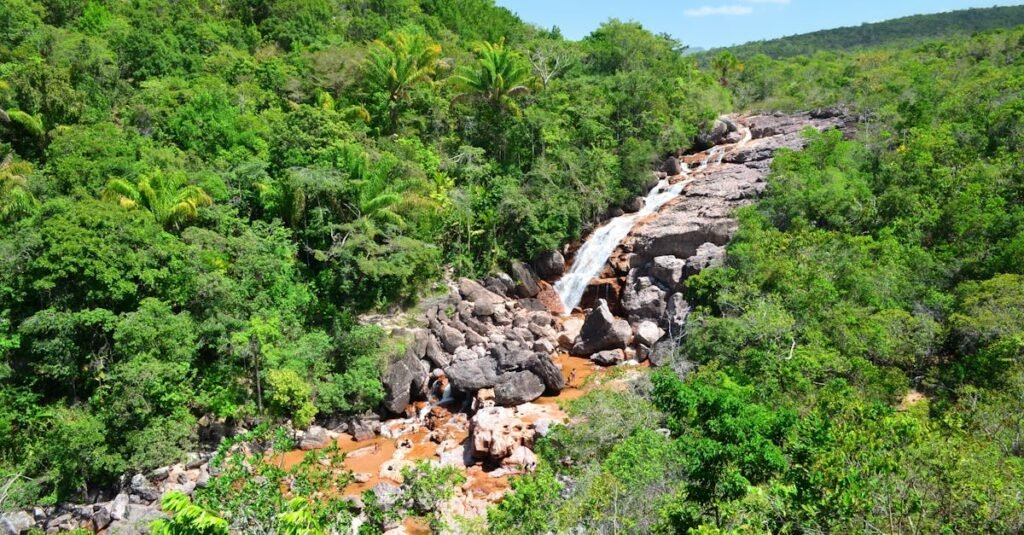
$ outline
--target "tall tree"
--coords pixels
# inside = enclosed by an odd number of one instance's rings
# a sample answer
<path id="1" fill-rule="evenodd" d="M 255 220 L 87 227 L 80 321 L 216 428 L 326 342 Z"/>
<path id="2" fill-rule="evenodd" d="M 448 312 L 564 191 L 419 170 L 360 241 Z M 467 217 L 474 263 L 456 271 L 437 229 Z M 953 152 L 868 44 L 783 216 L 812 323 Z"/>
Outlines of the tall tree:
<path id="1" fill-rule="evenodd" d="M 112 179 L 108 183 L 103 197 L 117 201 L 121 206 L 127 209 L 143 208 L 151 213 L 160 224 L 169 229 L 179 230 L 198 217 L 198 208 L 212 205 L 212 198 L 199 186 L 188 184 L 185 173 L 167 173 L 157 170 L 140 178 L 136 184 L 123 179 Z"/>
<path id="2" fill-rule="evenodd" d="M 411 32 L 398 31 L 388 33 L 383 40 L 374 41 L 371 45 L 365 64 L 365 72 L 369 85 L 374 91 L 384 93 L 387 99 L 388 119 L 388 133 L 397 132 L 400 114 L 410 96 L 410 91 L 421 84 L 430 82 L 438 68 L 438 59 L 442 50 L 440 45 L 430 42 L 429 38 L 421 32 Z"/>
<path id="3" fill-rule="evenodd" d="M 473 66 L 465 69 L 454 78 L 464 91 L 456 99 L 478 99 L 484 101 L 497 111 L 503 112 L 509 111 L 517 115 L 520 111 L 514 97 L 529 93 L 530 87 L 534 80 L 530 67 L 517 52 L 506 48 L 504 38 L 495 43 L 481 43 L 476 47 L 477 61 Z"/>
<path id="4" fill-rule="evenodd" d="M 742 72 L 745 67 L 733 53 L 726 51 L 715 56 L 711 61 L 711 66 L 718 77 L 720 84 L 724 87 L 729 87 L 729 78 L 732 74 Z"/>
<path id="5" fill-rule="evenodd" d="M 31 164 L 23 161 L 14 161 L 13 155 L 9 154 L 0 163 L 0 222 L 11 222 L 31 214 L 36 208 L 38 203 L 28 187 L 26 176 L 32 169 Z"/>

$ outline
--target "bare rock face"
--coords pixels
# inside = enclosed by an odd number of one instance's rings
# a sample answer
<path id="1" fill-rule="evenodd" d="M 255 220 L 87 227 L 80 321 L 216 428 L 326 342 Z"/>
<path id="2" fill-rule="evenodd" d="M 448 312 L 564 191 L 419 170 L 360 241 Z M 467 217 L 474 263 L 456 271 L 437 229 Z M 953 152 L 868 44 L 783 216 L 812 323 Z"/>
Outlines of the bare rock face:
<path id="1" fill-rule="evenodd" d="M 579 338 L 574 345 L 572 352 L 577 355 L 588 356 L 594 353 L 608 349 L 623 349 L 629 345 L 632 340 L 632 329 L 627 321 L 614 318 L 609 309 L 607 302 L 602 299 L 598 301 L 598 305 L 590 311 L 585 320 L 581 330 Z"/>
<path id="2" fill-rule="evenodd" d="M 577 337 L 578 337 L 585 321 L 577 318 L 570 318 L 562 321 L 562 328 L 558 340 L 559 346 L 567 350 L 571 350 Z"/>

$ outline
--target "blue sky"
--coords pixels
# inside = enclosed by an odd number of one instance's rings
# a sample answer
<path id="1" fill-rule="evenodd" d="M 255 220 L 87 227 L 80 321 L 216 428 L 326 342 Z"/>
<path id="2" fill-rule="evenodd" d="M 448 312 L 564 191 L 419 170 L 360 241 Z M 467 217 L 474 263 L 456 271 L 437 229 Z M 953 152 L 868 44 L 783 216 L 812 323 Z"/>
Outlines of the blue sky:
<path id="1" fill-rule="evenodd" d="M 543 27 L 559 26 L 566 38 L 581 39 L 609 18 L 638 21 L 655 33 L 668 33 L 690 46 L 709 48 L 824 29 L 878 21 L 909 15 L 997 5 L 1018 5 L 1021 1 L 923 0 L 496 0 L 498 4 L 518 13 L 524 20 Z"/>

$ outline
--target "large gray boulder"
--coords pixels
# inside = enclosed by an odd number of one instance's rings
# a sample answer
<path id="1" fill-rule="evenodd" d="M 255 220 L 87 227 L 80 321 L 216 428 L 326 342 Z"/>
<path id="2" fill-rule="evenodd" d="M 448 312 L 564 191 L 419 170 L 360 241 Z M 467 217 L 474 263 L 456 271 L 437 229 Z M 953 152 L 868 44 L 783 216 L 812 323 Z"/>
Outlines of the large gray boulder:
<path id="1" fill-rule="evenodd" d="M 536 375 L 529 371 L 520 371 L 503 375 L 500 379 L 500 383 L 494 387 L 495 403 L 502 406 L 515 406 L 532 401 L 540 397 L 546 390 L 544 383 Z"/>
<path id="2" fill-rule="evenodd" d="M 668 176 L 676 176 L 682 174 L 682 167 L 683 165 L 679 159 L 674 156 L 670 156 L 663 164 L 662 171 Z"/>
<path id="3" fill-rule="evenodd" d="M 383 401 L 384 408 L 395 414 L 402 414 L 411 401 L 425 390 L 427 375 L 429 371 L 424 363 L 410 354 L 391 364 L 384 374 L 382 382 L 385 388 L 385 397 Z"/>
<path id="4" fill-rule="evenodd" d="M 724 264 L 726 253 L 726 247 L 707 242 L 700 245 L 695 252 L 695 254 L 686 260 L 686 264 L 684 270 L 684 275 L 687 277 L 695 275 L 705 269 L 715 267 L 720 267 Z"/>
<path id="5" fill-rule="evenodd" d="M 614 349 L 610 350 L 607 350 L 595 353 L 590 356 L 590 359 L 595 363 L 602 366 L 611 366 L 619 364 L 625 360 L 625 352 L 621 349 Z"/>
<path id="6" fill-rule="evenodd" d="M 479 359 L 456 362 L 443 370 L 448 378 L 453 389 L 464 394 L 472 394 L 483 388 L 492 388 L 498 383 L 498 374 L 496 362 L 490 358 L 477 358 Z"/>
<path id="7" fill-rule="evenodd" d="M 640 344 L 649 348 L 653 347 L 654 344 L 664 336 L 664 332 L 657 324 L 652 321 L 643 321 L 635 326 L 636 341 Z"/>
<path id="8" fill-rule="evenodd" d="M 588 356 L 597 352 L 609 349 L 625 349 L 632 340 L 632 329 L 627 321 L 615 318 L 611 313 L 605 300 L 599 299 L 597 305 L 588 314 L 581 329 L 579 338 L 574 345 L 572 352 L 577 355 Z"/>
<path id="9" fill-rule="evenodd" d="M 621 298 L 621 305 L 623 310 L 632 322 L 638 322 L 646 319 L 657 320 L 664 314 L 666 293 L 651 277 L 638 277 L 634 269 L 629 276 Z"/>
<path id="10" fill-rule="evenodd" d="M 549 395 L 555 395 L 565 388 L 565 382 L 561 371 L 549 357 L 542 353 L 535 353 L 533 357 L 526 366 L 526 368 L 541 379 L 545 386 L 545 392 Z"/>
<path id="11" fill-rule="evenodd" d="M 650 267 L 650 273 L 652 277 L 670 289 L 679 289 L 684 279 L 684 268 L 686 264 L 685 260 L 669 255 L 655 257 L 652 261 Z"/>
<path id="12" fill-rule="evenodd" d="M 449 353 L 454 353 L 457 349 L 466 345 L 466 339 L 462 332 L 455 328 L 447 325 L 441 328 L 438 334 L 441 342 L 445 350 Z"/>
<path id="13" fill-rule="evenodd" d="M 645 204 L 645 198 L 640 196 L 636 196 L 631 198 L 624 203 L 622 207 L 623 211 L 627 213 L 634 213 L 638 212 L 644 208 Z"/>
<path id="14" fill-rule="evenodd" d="M 304 434 L 299 444 L 299 448 L 304 451 L 318 450 L 327 447 L 331 441 L 331 437 L 327 430 L 319 426 L 311 426 Z"/>
<path id="15" fill-rule="evenodd" d="M 461 296 L 467 301 L 473 303 L 473 314 L 477 316 L 489 316 L 493 314 L 499 305 L 505 302 L 504 298 L 481 285 L 475 281 L 465 278 L 459 280 L 458 286 Z"/>
<path id="16" fill-rule="evenodd" d="M 131 478 L 129 486 L 131 493 L 146 501 L 151 502 L 160 498 L 160 492 L 143 474 L 136 474 Z"/>
<path id="17" fill-rule="evenodd" d="M 35 522 L 32 515 L 24 511 L 15 511 L 17 512 L 4 513 L 0 522 L 0 528 L 4 535 L 19 535 L 28 531 L 34 526 Z"/>
<path id="18" fill-rule="evenodd" d="M 702 150 L 712 147 L 721 143 L 730 131 L 730 124 L 721 119 L 717 119 L 713 124 L 711 128 L 697 135 L 694 145 L 695 148 Z M 733 130 L 735 130 L 735 125 L 733 124 Z"/>
<path id="19" fill-rule="evenodd" d="M 565 259 L 561 253 L 556 250 L 551 250 L 540 254 L 534 261 L 534 267 L 538 276 L 547 281 L 554 281 L 564 274 L 566 267 Z"/>
<path id="20" fill-rule="evenodd" d="M 652 366 L 657 367 L 661 367 L 670 364 L 677 350 L 677 345 L 672 339 L 664 339 L 654 345 L 649 354 L 648 358 Z"/>
<path id="21" fill-rule="evenodd" d="M 93 511 L 92 518 L 93 530 L 97 533 L 111 525 L 112 519 L 110 512 L 110 504 L 96 505 Z"/>
<path id="22" fill-rule="evenodd" d="M 540 291 L 540 287 L 537 281 L 537 277 L 533 270 L 529 265 L 519 261 L 515 261 L 511 267 L 511 275 L 515 283 L 515 294 L 521 298 L 532 298 L 537 296 Z"/>

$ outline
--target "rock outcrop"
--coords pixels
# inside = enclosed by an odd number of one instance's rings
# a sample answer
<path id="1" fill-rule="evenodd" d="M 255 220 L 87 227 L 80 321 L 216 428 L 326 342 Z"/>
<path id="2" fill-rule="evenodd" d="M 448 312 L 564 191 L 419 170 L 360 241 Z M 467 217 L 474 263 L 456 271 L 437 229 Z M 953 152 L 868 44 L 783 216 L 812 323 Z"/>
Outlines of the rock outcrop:
<path id="1" fill-rule="evenodd" d="M 607 302 L 599 299 L 597 306 L 588 313 L 581 329 L 580 334 L 574 344 L 572 352 L 577 355 L 588 356 L 598 352 L 610 349 L 625 349 L 632 340 L 632 329 L 627 321 L 615 318 L 609 310 Z"/>

